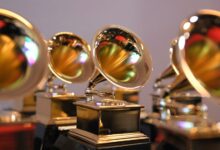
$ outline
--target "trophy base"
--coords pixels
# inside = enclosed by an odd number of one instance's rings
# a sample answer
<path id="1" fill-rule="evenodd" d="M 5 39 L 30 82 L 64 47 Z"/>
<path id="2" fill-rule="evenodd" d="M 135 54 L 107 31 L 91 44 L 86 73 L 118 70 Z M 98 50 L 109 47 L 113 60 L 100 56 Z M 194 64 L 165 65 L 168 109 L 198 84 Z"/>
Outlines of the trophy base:
<path id="1" fill-rule="evenodd" d="M 220 149 L 220 137 L 206 138 L 197 138 L 193 139 L 189 137 L 187 137 L 183 134 L 179 133 L 174 132 L 176 131 L 172 131 L 164 129 L 160 131 L 162 131 L 163 132 L 165 136 L 164 140 L 159 143 L 156 147 L 157 147 L 161 150 L 168 150 L 166 149 L 173 150 L 206 150 L 210 149 L 211 150 L 215 150 Z"/>
<path id="2" fill-rule="evenodd" d="M 150 137 L 153 143 L 152 145 L 157 149 L 162 150 L 168 150 L 166 149 L 173 150 L 199 150 L 216 149 L 220 149 L 220 129 L 217 123 L 209 122 L 208 121 L 198 117 L 199 116 L 176 116 L 167 121 L 163 121 L 156 119 L 150 118 L 152 119 L 147 119 L 142 122 L 142 128 L 144 129 L 144 133 L 148 134 Z"/>
<path id="3" fill-rule="evenodd" d="M 35 150 L 44 150 L 53 149 L 56 141 L 60 136 L 65 135 L 69 132 L 68 131 L 76 128 L 76 117 L 72 117 L 72 119 L 71 120 L 67 119 L 61 119 L 57 120 L 53 119 L 50 124 L 38 123 L 36 126 L 35 143 Z M 70 118 L 69 116 L 68 118 Z"/>
<path id="4" fill-rule="evenodd" d="M 141 106 L 137 104 L 134 104 L 123 101 L 109 99 L 105 99 L 101 101 L 79 101 L 75 103 L 77 108 L 77 128 L 97 135 L 104 135 L 123 133 L 132 133 L 138 131 L 139 131 L 140 119 L 140 114 Z"/>
<path id="5" fill-rule="evenodd" d="M 149 138 L 139 131 L 140 119 L 140 112 L 141 106 L 136 104 L 126 103 L 128 102 L 122 101 L 109 99 L 105 99 L 101 101 L 79 101 L 75 103 L 77 108 L 77 128 L 69 131 L 67 136 L 63 135 L 58 138 L 54 146 L 59 150 L 70 150 L 74 149 L 81 150 L 126 150 L 146 150 L 150 149 L 150 142 Z"/>
<path id="6" fill-rule="evenodd" d="M 61 138 L 57 140 L 56 144 L 55 144 L 57 149 L 62 150 L 67 150 L 74 149 L 74 148 L 78 150 L 127 150 L 150 150 L 150 141 L 148 137 L 143 134 L 139 132 L 129 133 L 116 134 L 104 135 L 98 135 L 82 130 L 78 129 L 74 129 L 69 131 L 68 136 L 64 137 L 64 136 Z"/>
<path id="7" fill-rule="evenodd" d="M 37 98 L 36 120 L 40 123 L 37 124 L 35 142 L 38 147 L 36 150 L 45 150 L 52 149 L 54 148 L 54 144 L 59 137 L 59 136 L 67 134 L 67 132 L 71 129 L 77 128 L 76 127 L 76 121 L 77 123 L 76 114 L 76 106 L 72 103 L 82 99 L 84 98 L 80 96 L 76 96 L 72 94 L 64 93 L 66 94 L 48 93 L 38 93 Z"/>

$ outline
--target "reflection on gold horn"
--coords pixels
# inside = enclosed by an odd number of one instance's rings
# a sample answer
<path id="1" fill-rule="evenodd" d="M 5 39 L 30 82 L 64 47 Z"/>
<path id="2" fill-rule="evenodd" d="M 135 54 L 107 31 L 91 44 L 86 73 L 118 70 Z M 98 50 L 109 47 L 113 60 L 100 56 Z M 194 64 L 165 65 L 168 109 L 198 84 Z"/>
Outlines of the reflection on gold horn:
<path id="1" fill-rule="evenodd" d="M 91 80 L 88 88 L 87 93 L 98 83 L 103 81 L 107 79 L 110 82 L 114 85 L 119 87 L 132 89 L 142 87 L 149 78 L 151 71 L 151 61 L 150 57 L 142 43 L 139 38 L 135 36 L 132 32 L 128 31 L 122 27 L 113 25 L 105 28 L 98 32 L 94 39 L 93 47 L 94 45 L 93 54 L 94 62 L 97 70 Z"/>
<path id="2" fill-rule="evenodd" d="M 93 73 L 94 69 L 94 65 L 92 61 L 91 53 L 91 49 L 87 42 L 78 36 L 72 33 L 66 32 L 62 32 L 55 35 L 54 35 L 48 43 L 49 57 L 49 67 L 51 71 L 52 71 L 54 75 L 65 82 L 70 83 L 86 81 L 90 78 Z"/>
<path id="3" fill-rule="evenodd" d="M 47 70 L 47 53 L 45 45 L 41 37 L 38 32 L 33 25 L 26 20 L 20 16 L 14 13 L 7 10 L 0 9 L 0 99 L 9 99 L 18 98 L 23 96 L 31 92 L 35 89 L 37 85 L 43 81 Z"/>
<path id="4" fill-rule="evenodd" d="M 215 96 L 220 97 L 220 35 L 220 12 L 211 10 L 202 10 L 197 14 L 191 17 L 184 21 L 180 29 L 181 31 L 180 35 L 178 39 L 178 49 L 181 61 L 180 60 L 183 70 L 183 71 L 187 78 L 190 82 L 202 95 L 207 96 Z"/>

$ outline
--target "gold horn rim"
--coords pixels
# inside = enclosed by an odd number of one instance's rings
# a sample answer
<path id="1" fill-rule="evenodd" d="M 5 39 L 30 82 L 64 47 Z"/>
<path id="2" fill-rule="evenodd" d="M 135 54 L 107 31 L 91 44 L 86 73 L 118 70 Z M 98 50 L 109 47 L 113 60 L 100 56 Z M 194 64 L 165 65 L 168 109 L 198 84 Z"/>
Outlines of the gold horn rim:
<path id="1" fill-rule="evenodd" d="M 93 54 L 93 60 L 96 68 L 104 77 L 106 79 L 111 83 L 116 86 L 121 88 L 134 89 L 140 88 L 143 87 L 146 82 L 149 81 L 150 75 L 152 71 L 152 62 L 151 57 L 147 49 L 144 45 L 143 43 L 137 35 L 133 32 L 125 27 L 117 25 L 106 25 L 98 31 L 93 39 L 92 46 L 93 44 L 92 56 Z M 128 34 L 133 38 L 139 49 L 138 49 L 141 55 L 141 62 L 139 66 L 138 67 L 139 71 L 141 72 L 138 76 L 140 77 L 137 77 L 141 80 L 135 83 L 134 82 L 126 84 L 118 80 L 113 79 L 111 75 L 104 70 L 103 69 L 101 66 L 97 56 L 97 43 L 98 45 L 100 41 L 98 42 L 97 38 L 99 38 L 101 34 L 102 34 L 108 30 L 109 29 L 117 29 Z M 144 71 L 146 72 L 142 72 L 140 71 Z M 140 70 L 141 68 L 144 69 Z"/>
<path id="2" fill-rule="evenodd" d="M 183 69 L 183 71 L 188 80 L 201 95 L 207 97 L 213 96 L 215 97 L 219 97 L 220 95 L 218 91 L 220 87 L 215 87 L 218 85 L 216 84 L 214 89 L 214 87 L 210 87 L 208 81 L 202 80 L 205 78 L 201 78 L 201 76 L 193 70 L 192 69 L 192 62 L 190 67 L 189 62 L 188 54 L 186 54 L 186 50 L 190 51 L 188 47 L 188 49 L 186 48 L 187 40 L 194 35 L 193 31 L 200 19 L 200 17 L 205 17 L 209 16 L 209 19 L 218 18 L 219 21 L 220 19 L 220 11 L 210 10 L 205 9 L 207 10 L 202 10 L 198 11 L 198 13 L 192 16 L 191 16 L 182 23 L 180 30 L 180 35 L 178 39 L 178 54 L 180 58 L 180 63 Z M 210 40 L 212 44 L 212 46 L 216 44 L 216 43 L 212 41 L 207 37 L 206 33 L 202 33 L 202 29 L 197 33 L 200 33 L 203 37 L 204 35 L 204 41 L 210 43 Z M 213 72 L 214 68 L 213 70 L 205 70 L 205 77 L 207 80 L 209 77 L 209 73 L 215 73 Z M 208 26 L 208 25 L 203 23 L 203 27 L 202 25 L 203 30 L 207 31 L 209 27 Z M 206 66 L 204 66 L 206 65 L 200 66 L 200 69 L 196 71 L 202 71 L 201 68 L 205 68 Z M 212 85 L 218 82 L 219 81 L 214 80 L 214 78 L 209 78 L 212 79 L 214 83 Z M 201 51 L 197 52 L 197 56 L 201 54 L 200 52 Z M 210 59 L 205 61 L 207 64 Z M 220 24 L 216 27 L 220 28 Z M 193 61 L 195 62 L 196 57 Z M 211 20 L 208 21 L 212 23 Z M 214 64 L 218 66 L 220 65 L 216 64 Z M 208 53 L 206 56 L 208 57 Z M 214 60 L 214 56 L 212 59 Z"/>
<path id="3" fill-rule="evenodd" d="M 178 55 L 177 44 L 177 38 L 176 38 L 171 41 L 170 54 L 171 65 L 176 74 L 177 75 L 181 74 L 183 72 L 181 67 L 180 64 L 180 60 Z"/>
<path id="4" fill-rule="evenodd" d="M 49 64 L 48 65 L 51 72 L 59 79 L 67 83 L 74 83 L 83 82 L 89 80 L 94 71 L 94 65 L 92 61 L 91 50 L 90 46 L 84 39 L 77 35 L 71 32 L 58 32 L 60 33 L 56 33 L 50 40 L 49 39 L 48 46 Z M 56 59 L 59 62 L 55 62 Z M 56 39 L 59 38 L 61 39 Z"/>
<path id="5" fill-rule="evenodd" d="M 16 50 L 22 51 L 22 54 L 27 64 L 26 69 L 24 73 L 22 78 L 16 79 L 16 83 L 8 84 L 8 86 L 0 89 L 0 99 L 18 99 L 27 94 L 33 91 L 38 87 L 43 85 L 45 83 L 47 74 L 47 65 L 48 61 L 46 47 L 42 37 L 36 28 L 28 21 L 24 18 L 17 14 L 8 10 L 2 9 L 0 9 L 0 14 L 3 18 L 1 19 L 7 18 L 8 20 L 12 25 L 12 26 L 16 26 L 18 29 L 22 31 L 22 36 L 18 34 L 15 34 L 7 32 L 9 34 L 0 34 L 3 36 L 8 36 L 10 33 L 13 38 L 11 38 L 11 40 L 15 39 L 17 40 L 11 41 L 19 48 L 10 50 L 14 52 L 14 56 Z M 22 43 L 22 39 L 23 41 L 25 36 L 30 41 L 24 41 L 24 43 L 23 44 L 29 44 L 31 45 L 26 45 L 27 50 L 21 49 L 25 47 Z M 18 60 L 20 58 L 16 57 L 9 63 L 13 63 L 13 62 Z M 7 55 L 9 55 L 8 52 L 9 51 L 7 48 Z M 37 53 L 33 54 L 33 51 Z M 5 66 L 6 68 L 9 66 Z M 31 48 L 32 45 L 32 50 Z"/>

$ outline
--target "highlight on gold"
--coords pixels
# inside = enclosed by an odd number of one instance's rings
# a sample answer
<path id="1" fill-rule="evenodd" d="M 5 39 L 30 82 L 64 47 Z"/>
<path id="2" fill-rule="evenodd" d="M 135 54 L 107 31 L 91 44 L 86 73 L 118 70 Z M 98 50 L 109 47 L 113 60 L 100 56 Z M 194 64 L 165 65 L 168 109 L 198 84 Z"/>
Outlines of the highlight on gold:
<path id="1" fill-rule="evenodd" d="M 90 77 L 94 70 L 94 65 L 92 61 L 91 54 L 91 49 L 87 42 L 78 36 L 72 33 L 68 32 L 60 32 L 62 33 L 58 33 L 51 38 L 48 43 L 49 61 L 49 67 L 53 74 L 60 79 L 68 83 L 87 81 Z"/>
<path id="2" fill-rule="evenodd" d="M 216 11 L 210 10 L 202 10 L 197 14 L 188 18 L 188 19 L 184 21 L 180 29 L 181 32 L 178 41 L 178 48 L 180 52 L 181 65 L 183 66 L 183 70 L 186 76 L 191 83 L 202 95 L 207 96 L 215 96 L 220 97 L 220 13 Z"/>
<path id="3" fill-rule="evenodd" d="M 127 88 L 137 88 L 143 86 L 148 79 L 151 73 L 152 68 L 151 63 L 151 59 L 148 53 L 146 48 L 141 41 L 136 35 L 125 28 L 120 26 L 115 25 L 111 25 L 102 29 L 95 37 L 93 45 L 94 49 L 93 50 L 94 61 L 98 69 L 102 74 L 105 77 L 116 86 Z"/>
<path id="4" fill-rule="evenodd" d="M 0 71 L 0 99 L 4 99 L 16 97 L 20 97 L 34 90 L 34 89 L 42 79 L 45 75 L 47 69 L 46 65 L 47 61 L 46 49 L 42 38 L 33 26 L 26 20 L 20 16 L 14 13 L 7 10 L 0 9 Z"/>

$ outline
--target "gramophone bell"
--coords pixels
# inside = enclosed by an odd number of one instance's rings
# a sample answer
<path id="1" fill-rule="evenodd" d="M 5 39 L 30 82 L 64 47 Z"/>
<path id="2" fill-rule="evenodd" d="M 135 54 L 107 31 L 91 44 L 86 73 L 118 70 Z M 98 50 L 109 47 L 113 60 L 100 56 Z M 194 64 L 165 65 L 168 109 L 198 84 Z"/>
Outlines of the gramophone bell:
<path id="1" fill-rule="evenodd" d="M 152 68 L 151 63 L 151 59 L 146 49 L 140 39 L 133 33 L 129 31 L 123 27 L 114 25 L 111 25 L 104 28 L 96 34 L 93 44 L 93 59 L 96 67 L 101 74 L 109 81 L 114 85 L 118 87 L 127 88 L 138 88 L 143 86 L 149 78 Z"/>
<path id="2" fill-rule="evenodd" d="M 90 78 L 94 71 L 94 65 L 92 61 L 91 53 L 91 49 L 87 42 L 78 36 L 72 33 L 66 32 L 60 32 L 62 33 L 58 33 L 51 38 L 48 43 L 49 61 L 49 67 L 51 71 L 52 71 L 54 75 L 63 81 L 69 83 L 86 81 Z"/>
<path id="3" fill-rule="evenodd" d="M 215 96 L 220 97 L 220 12 L 212 10 L 201 10 L 200 12 L 190 17 L 184 21 L 180 29 L 180 35 L 178 39 L 178 44 L 179 54 L 181 61 L 180 60 L 183 70 L 183 71 L 187 78 L 191 83 L 202 95 L 207 96 Z"/>
<path id="4" fill-rule="evenodd" d="M 33 26 L 26 20 L 20 16 L 7 10 L 0 9 L 0 71 L 0 99 L 18 98 L 34 90 L 35 87 L 41 82 L 43 77 L 44 77 L 47 70 L 47 52 L 42 38 Z"/>

